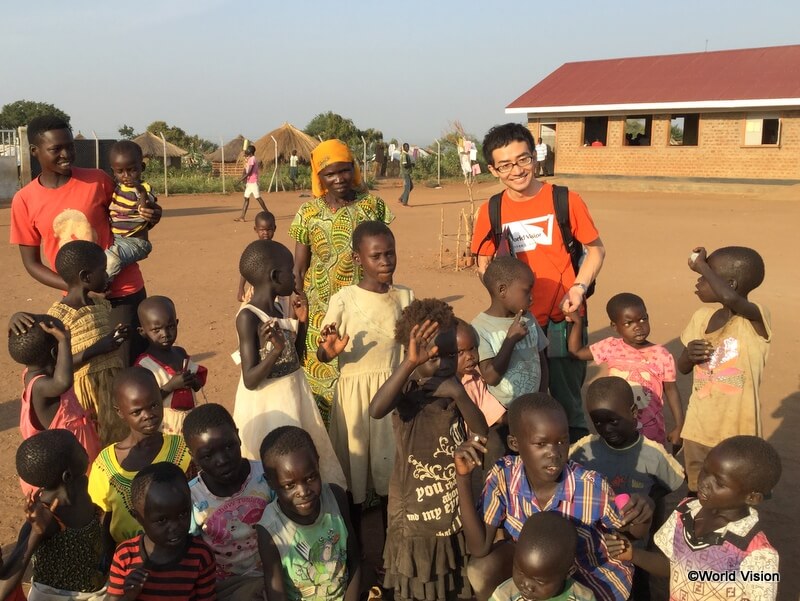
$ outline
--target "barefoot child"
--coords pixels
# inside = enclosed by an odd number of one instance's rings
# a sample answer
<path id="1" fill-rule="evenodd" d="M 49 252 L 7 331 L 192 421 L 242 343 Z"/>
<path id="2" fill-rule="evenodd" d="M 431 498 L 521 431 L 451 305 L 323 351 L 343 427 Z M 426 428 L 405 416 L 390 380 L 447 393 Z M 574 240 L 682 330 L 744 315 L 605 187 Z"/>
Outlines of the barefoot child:
<path id="1" fill-rule="evenodd" d="M 150 185 L 140 180 L 145 167 L 141 149 L 135 142 L 128 140 L 115 142 L 109 153 L 109 161 L 116 184 L 109 208 L 109 214 L 112 232 L 114 236 L 113 244 L 105 251 L 108 259 L 107 272 L 112 279 L 125 267 L 147 258 L 153 248 L 147 235 L 152 224 L 142 215 L 142 209 L 153 209 L 157 204 L 157 198 L 152 194 Z"/>
<path id="2" fill-rule="evenodd" d="M 653 539 L 662 552 L 654 552 L 634 547 L 624 537 L 613 535 L 606 537 L 610 554 L 627 560 L 655 575 L 669 578 L 671 600 L 699 601 L 709 599 L 758 599 L 764 601 L 773 601 L 777 598 L 779 557 L 777 552 L 770 544 L 760 526 L 756 506 L 770 493 L 779 480 L 781 472 L 781 458 L 770 444 L 757 437 L 744 435 L 728 438 L 713 448 L 705 458 L 698 480 L 698 497 L 682 501 Z M 712 572 L 734 574 L 733 579 L 714 579 L 701 576 Z"/>
<path id="3" fill-rule="evenodd" d="M 577 359 L 584 361 L 594 360 L 599 364 L 608 364 L 608 375 L 622 377 L 630 384 L 634 392 L 641 432 L 646 437 L 664 446 L 668 439 L 675 450 L 681 443 L 680 433 L 684 422 L 682 405 L 676 382 L 675 362 L 671 354 L 664 346 L 652 343 L 648 339 L 650 332 L 649 316 L 643 300 L 639 296 L 629 293 L 621 293 L 614 296 L 608 301 L 606 309 L 612 328 L 621 338 L 610 337 L 585 347 L 581 338 L 582 326 L 584 319 L 577 311 L 569 314 L 569 318 L 575 325 L 570 331 L 568 342 L 569 353 Z M 675 426 L 667 436 L 663 414 L 664 398 L 666 398 Z"/>
<path id="4" fill-rule="evenodd" d="M 111 402 L 111 391 L 114 378 L 123 367 L 122 358 L 117 348 L 129 337 L 129 327 L 111 322 L 111 303 L 100 295 L 107 291 L 106 255 L 100 247 L 92 242 L 77 240 L 66 243 L 58 252 L 55 263 L 56 270 L 68 286 L 67 294 L 49 308 L 48 314 L 61 320 L 70 331 L 76 396 L 83 407 L 95 422 L 102 446 L 119 441 L 127 435 L 127 427 L 113 409 Z"/>
<path id="5" fill-rule="evenodd" d="M 548 390 L 547 362 L 543 352 L 549 343 L 541 328 L 528 310 L 532 302 L 532 292 L 534 284 L 534 274 L 525 263 L 513 257 L 499 257 L 490 263 L 483 277 L 483 283 L 490 295 L 491 301 L 490 307 L 473 319 L 472 324 L 479 337 L 480 371 L 491 392 L 504 407 L 508 407 L 513 399 L 524 394 Z"/>
<path id="6" fill-rule="evenodd" d="M 89 478 L 89 491 L 94 502 L 105 511 L 104 528 L 116 544 L 140 534 L 142 527 L 135 513 L 131 495 L 131 483 L 135 475 L 150 464 L 164 461 L 177 464 L 185 473 L 190 469 L 191 458 L 181 436 L 162 434 L 160 430 L 163 408 L 160 392 L 153 373 L 139 366 L 123 369 L 114 381 L 113 398 L 116 410 L 129 427 L 129 434 L 124 440 L 106 447 L 100 453 L 94 463 Z"/>
<path id="7" fill-rule="evenodd" d="M 268 211 L 262 211 L 256 214 L 254 222 L 254 230 L 259 240 L 272 240 L 275 234 L 276 228 L 276 223 L 274 215 Z M 240 275 L 239 285 L 237 292 L 237 301 L 247 303 L 252 296 L 253 287 L 245 281 L 244 277 Z"/>
<path id="8" fill-rule="evenodd" d="M 345 479 L 300 364 L 298 354 L 304 350 L 308 304 L 298 297 L 293 306 L 279 305 L 275 300 L 280 296 L 287 297 L 292 294 L 295 284 L 292 255 L 285 246 L 270 240 L 257 240 L 248 245 L 240 259 L 240 272 L 254 288 L 252 300 L 239 310 L 236 319 L 239 347 L 238 357 L 241 373 L 233 415 L 235 423 L 239 426 L 244 457 L 258 459 L 261 441 L 268 432 L 281 425 L 295 425 L 303 428 L 309 432 L 319 452 L 322 476 L 325 481 L 346 487 Z"/>
<path id="9" fill-rule="evenodd" d="M 759 390 L 771 340 L 770 316 L 766 308 L 748 300 L 748 294 L 762 283 L 764 278 L 764 262 L 757 252 L 750 248 L 733 246 L 719 249 L 707 256 L 704 247 L 695 248 L 689 260 L 689 267 L 700 275 L 696 285 L 696 294 L 702 302 L 712 304 L 722 303 L 722 308 L 707 307 L 697 310 L 680 337 L 685 347 L 678 361 L 678 368 L 683 374 L 693 373 L 693 385 L 682 435 L 685 440 L 684 455 L 689 491 L 697 491 L 697 476 L 705 458 L 711 448 L 726 438 L 741 434 L 762 436 Z"/>
<path id="10" fill-rule="evenodd" d="M 571 520 L 579 531 L 574 579 L 590 589 L 600 601 L 625 601 L 629 597 L 633 570 L 630 564 L 609 558 L 601 535 L 614 529 L 629 530 L 636 539 L 648 535 L 653 502 L 635 494 L 620 512 L 614 507 L 612 490 L 602 476 L 568 460 L 569 430 L 566 412 L 559 402 L 543 392 L 515 398 L 509 409 L 509 447 L 520 455 L 504 457 L 494 465 L 487 478 L 480 502 L 482 517 L 475 508 L 470 483 L 471 471 L 482 464 L 481 454 L 485 452 L 484 439 L 466 441 L 455 453 L 458 491 L 468 548 L 471 554 L 469 577 L 479 601 L 487 600 L 496 587 L 510 576 L 514 545 L 526 520 L 535 513 L 553 511 Z M 504 541 L 495 543 L 498 531 L 503 532 Z"/>
<path id="11" fill-rule="evenodd" d="M 219 404 L 209 403 L 200 406 L 190 412 L 183 424 L 183 436 L 199 472 L 198 476 L 189 482 L 196 535 L 200 535 L 213 551 L 216 559 L 216 590 L 219 601 L 260 598 L 264 591 L 264 579 L 254 526 L 259 522 L 265 508 L 276 496 L 267 484 L 261 462 L 242 458 L 240 441 L 235 423 L 226 409 Z"/>
<path id="12" fill-rule="evenodd" d="M 354 263 L 361 268 L 363 276 L 359 284 L 344 287 L 332 296 L 323 323 L 317 358 L 325 364 L 338 356 L 340 372 L 331 409 L 330 438 L 344 471 L 353 503 L 352 514 L 357 533 L 361 535 L 361 506 L 366 499 L 368 489 L 373 487 L 385 507 L 395 448 L 391 421 L 388 417 L 378 420 L 369 417 L 369 405 L 378 390 L 401 361 L 402 345 L 395 342 L 394 327 L 402 311 L 413 299 L 413 292 L 408 288 L 393 285 L 393 276 L 397 262 L 394 237 L 388 226 L 379 221 L 364 221 L 353 232 Z"/>
<path id="13" fill-rule="evenodd" d="M 443 601 L 457 594 L 470 596 L 465 572 L 466 550 L 454 479 L 453 452 L 465 436 L 464 425 L 477 436 L 487 434 L 486 420 L 455 377 L 457 360 L 456 319 L 450 306 L 438 299 L 416 300 L 403 310 L 395 331 L 395 340 L 406 345 L 406 356 L 375 396 L 370 406 L 370 416 L 379 420 L 391 413 L 397 450 L 389 491 L 388 524 L 384 554 L 384 587 L 393 589 L 394 600 L 425 599 Z"/>
<path id="14" fill-rule="evenodd" d="M 491 596 L 490 601 L 518 601 L 522 599 L 529 601 L 594 601 L 595 597 L 592 591 L 571 578 L 577 547 L 577 531 L 567 518 L 552 512 L 540 512 L 529 517 L 522 528 L 514 552 L 512 577 L 500 585 Z"/>
<path id="15" fill-rule="evenodd" d="M 169 462 L 157 462 L 144 468 L 132 479 L 130 495 L 134 514 L 144 532 L 120 544 L 115 552 L 109 577 L 107 601 L 160 600 L 211 601 L 216 599 L 214 585 L 215 563 L 212 551 L 200 538 L 189 534 L 191 515 L 191 498 L 183 469 Z"/>
<path id="16" fill-rule="evenodd" d="M 256 199 L 263 211 L 267 212 L 267 207 L 260 195 L 258 182 L 259 174 L 259 163 L 255 156 L 256 149 L 254 145 L 248 145 L 244 152 L 246 162 L 242 176 L 238 183 L 245 183 L 244 197 L 241 216 L 233 220 L 240 222 L 244 222 L 246 217 L 246 213 L 249 206 L 250 196 Z"/>
<path id="17" fill-rule="evenodd" d="M 267 596 L 270 601 L 310 599 L 357 601 L 360 591 L 360 558 L 359 547 L 349 515 L 347 498 L 343 488 L 323 481 L 320 474 L 319 456 L 313 441 L 307 432 L 295 426 L 282 426 L 273 430 L 264 438 L 260 450 L 264 471 L 271 487 L 277 494 L 276 501 L 268 505 L 256 528 Z"/>
<path id="18" fill-rule="evenodd" d="M 23 375 L 24 390 L 22 394 L 20 418 L 20 431 L 24 440 L 46 430 L 64 429 L 71 432 L 83 447 L 92 462 L 100 450 L 100 443 L 93 423 L 78 402 L 73 389 L 72 355 L 70 349 L 70 333 L 59 320 L 49 316 L 18 313 L 13 316 L 9 328 L 8 352 L 14 360 L 26 366 Z M 22 489 L 25 494 L 36 492 L 31 485 L 22 479 Z"/>
<path id="19" fill-rule="evenodd" d="M 164 408 L 161 428 L 164 433 L 181 435 L 183 421 L 187 414 L 196 406 L 196 392 L 202 389 L 206 382 L 208 372 L 206 368 L 193 362 L 184 348 L 173 345 L 177 338 L 179 322 L 173 301 L 165 296 L 151 296 L 142 301 L 137 309 L 140 323 L 139 332 L 148 342 L 147 350 L 136 359 L 135 365 L 143 367 L 153 373 L 159 386 Z"/>
<path id="20" fill-rule="evenodd" d="M 100 601 L 104 600 L 106 576 L 101 511 L 92 502 L 87 490 L 86 474 L 89 463 L 86 453 L 75 436 L 62 428 L 39 433 L 23 441 L 17 449 L 16 464 L 18 474 L 36 493 L 29 497 L 26 509 L 27 522 L 22 527 L 14 550 L 0 570 L 0 598 L 7 599 L 10 592 L 21 582 L 29 563 L 33 565 L 30 599 L 89 601 Z"/>

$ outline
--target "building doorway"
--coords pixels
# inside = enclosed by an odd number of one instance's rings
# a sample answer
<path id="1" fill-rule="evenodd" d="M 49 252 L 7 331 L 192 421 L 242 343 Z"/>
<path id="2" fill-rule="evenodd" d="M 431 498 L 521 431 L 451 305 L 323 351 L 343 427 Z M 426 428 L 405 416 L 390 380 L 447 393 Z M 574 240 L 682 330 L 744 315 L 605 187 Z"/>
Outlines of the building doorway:
<path id="1" fill-rule="evenodd" d="M 551 175 L 555 175 L 556 143 L 556 122 L 551 123 L 541 123 L 540 128 L 540 136 L 544 144 L 548 145 L 548 152 L 545 163 L 545 173 Z"/>

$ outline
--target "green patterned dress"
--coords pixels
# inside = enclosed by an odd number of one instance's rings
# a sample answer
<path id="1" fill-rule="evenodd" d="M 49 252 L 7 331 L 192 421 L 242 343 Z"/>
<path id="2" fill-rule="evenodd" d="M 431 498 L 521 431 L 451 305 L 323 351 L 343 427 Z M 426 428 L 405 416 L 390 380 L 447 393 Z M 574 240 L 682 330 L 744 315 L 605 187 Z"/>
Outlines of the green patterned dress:
<path id="1" fill-rule="evenodd" d="M 309 308 L 309 320 L 306 339 L 306 355 L 304 369 L 323 419 L 328 425 L 330 408 L 339 372 L 337 360 L 326 364 L 317 360 L 316 353 L 322 322 L 328 307 L 330 297 L 343 287 L 359 282 L 362 276 L 352 259 L 352 232 L 358 224 L 365 221 L 379 221 L 390 223 L 394 216 L 382 199 L 367 193 L 358 193 L 354 202 L 333 211 L 321 196 L 301 205 L 289 229 L 290 238 L 310 247 L 310 265 L 304 280 L 304 290 L 308 298 Z"/>

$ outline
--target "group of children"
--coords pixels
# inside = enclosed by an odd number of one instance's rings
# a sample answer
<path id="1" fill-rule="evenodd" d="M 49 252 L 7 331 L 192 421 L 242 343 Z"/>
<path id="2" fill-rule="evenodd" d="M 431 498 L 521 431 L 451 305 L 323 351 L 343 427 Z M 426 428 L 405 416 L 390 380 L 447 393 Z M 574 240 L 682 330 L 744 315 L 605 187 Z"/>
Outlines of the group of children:
<path id="1" fill-rule="evenodd" d="M 116 349 L 132 332 L 108 319 L 106 252 L 92 242 L 72 241 L 60 248 L 55 267 L 70 289 L 46 315 L 16 314 L 9 325 L 9 352 L 25 367 L 21 428 L 24 440 L 17 453 L 17 470 L 27 494 L 26 521 L 15 549 L 0 569 L 0 599 L 13 598 L 29 562 L 34 570 L 30 599 L 349 599 L 361 596 L 362 506 L 374 490 L 383 512 L 385 538 L 381 583 L 399 601 L 461 598 L 616 600 L 649 598 L 646 573 L 671 574 L 672 598 L 715 598 L 723 584 L 688 582 L 690 569 L 777 569 L 777 554 L 761 532 L 754 506 L 770 494 L 780 475 L 780 458 L 760 436 L 757 391 L 770 339 L 769 316 L 746 296 L 763 280 L 763 263 L 755 251 L 739 247 L 694 251 L 688 265 L 700 275 L 696 291 L 703 303 L 721 303 L 723 308 L 699 310 L 681 337 L 685 347 L 676 367 L 695 376 L 686 418 L 675 383 L 676 361 L 663 346 L 652 344 L 645 301 L 631 293 L 616 294 L 606 306 L 617 335 L 585 347 L 578 327 L 572 327 L 567 346 L 573 357 L 605 364 L 609 371 L 588 388 L 585 407 L 598 433 L 570 444 L 567 416 L 560 403 L 548 395 L 547 338 L 530 312 L 535 276 L 524 262 L 509 256 L 494 258 L 483 276 L 490 306 L 467 324 L 442 299 L 421 299 L 393 281 L 397 258 L 394 235 L 383 222 L 364 221 L 352 232 L 353 253 L 364 277 L 331 297 L 317 349 L 319 361 L 339 360 L 340 373 L 327 430 L 301 367 L 308 314 L 307 301 L 296 290 L 292 252 L 274 240 L 275 218 L 266 211 L 255 216 L 256 235 L 241 255 L 236 360 L 242 371 L 232 415 L 221 405 L 195 402 L 208 374 L 176 343 L 178 320 L 174 302 L 163 296 L 151 296 L 139 305 L 140 332 L 149 347 L 125 369 Z M 684 483 L 684 469 L 662 445 L 683 441 L 690 496 L 667 518 L 661 500 Z M 736 581 L 725 590 L 736 598 L 775 598 L 775 582 Z M 155 202 L 137 177 L 121 168 L 116 181 L 135 190 L 138 203 Z M 666 400 L 675 426 L 667 432 L 662 410 Z M 576 311 L 567 318 L 579 325 L 583 318 Z"/>

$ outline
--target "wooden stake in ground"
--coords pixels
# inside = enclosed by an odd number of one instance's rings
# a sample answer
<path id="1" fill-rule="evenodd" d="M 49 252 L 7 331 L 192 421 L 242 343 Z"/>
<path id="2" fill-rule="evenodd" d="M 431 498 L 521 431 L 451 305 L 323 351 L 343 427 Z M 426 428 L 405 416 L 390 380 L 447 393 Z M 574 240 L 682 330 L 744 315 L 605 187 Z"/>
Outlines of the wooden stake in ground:
<path id="1" fill-rule="evenodd" d="M 441 211 L 440 224 L 440 230 L 439 239 L 440 243 L 439 254 L 439 268 L 441 269 L 443 266 L 443 255 L 444 233 L 444 210 L 442 207 Z"/>
<path id="2" fill-rule="evenodd" d="M 454 265 L 454 271 L 459 271 L 460 257 L 461 238 L 462 230 L 462 222 L 463 208 L 458 218 L 458 222 L 455 258 Z"/>

